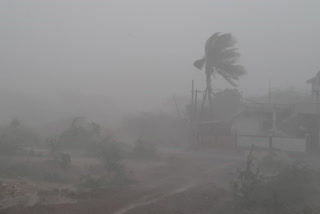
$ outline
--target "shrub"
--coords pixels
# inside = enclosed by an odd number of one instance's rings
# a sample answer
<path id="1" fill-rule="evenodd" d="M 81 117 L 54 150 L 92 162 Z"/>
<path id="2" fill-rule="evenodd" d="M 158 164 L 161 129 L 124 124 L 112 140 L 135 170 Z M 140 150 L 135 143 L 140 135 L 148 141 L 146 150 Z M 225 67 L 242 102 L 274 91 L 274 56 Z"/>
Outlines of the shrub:
<path id="1" fill-rule="evenodd" d="M 55 165 L 63 169 L 66 169 L 71 163 L 71 158 L 70 154 L 62 151 L 61 145 L 57 138 L 52 138 L 47 140 L 47 141 L 50 145 L 50 149 L 49 158 L 53 161 Z"/>
<path id="2" fill-rule="evenodd" d="M 233 184 L 233 199 L 232 203 L 234 208 L 241 213 L 279 213 L 283 214 L 290 213 L 303 213 L 303 210 L 313 209 L 318 206 L 317 201 L 320 197 L 319 184 L 320 179 L 319 172 L 308 168 L 301 164 L 296 163 L 280 168 L 272 175 L 267 175 L 254 166 L 254 158 L 251 151 L 246 161 L 246 168 L 238 171 L 238 177 Z"/>
<path id="3" fill-rule="evenodd" d="M 121 161 L 124 157 L 126 153 L 123 148 L 121 142 L 119 142 L 110 137 L 109 137 L 94 145 L 94 153 L 100 161 L 102 165 L 102 172 L 94 175 L 90 174 L 83 176 L 80 181 L 78 187 L 82 189 L 86 189 L 91 191 L 117 189 L 122 187 L 130 183 L 131 181 L 124 166 Z"/>

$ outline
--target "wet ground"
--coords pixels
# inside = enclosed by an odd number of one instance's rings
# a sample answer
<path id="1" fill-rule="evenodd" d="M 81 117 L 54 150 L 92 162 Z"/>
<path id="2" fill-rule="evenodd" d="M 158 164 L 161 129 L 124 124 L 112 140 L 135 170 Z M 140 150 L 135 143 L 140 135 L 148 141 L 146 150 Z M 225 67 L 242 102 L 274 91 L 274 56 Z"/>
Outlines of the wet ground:
<path id="1" fill-rule="evenodd" d="M 225 153 L 209 151 L 186 152 L 178 151 L 166 153 L 164 158 L 157 160 L 133 160 L 127 161 L 126 165 L 137 181 L 125 189 L 110 192 L 88 195 L 84 199 L 72 203 L 68 202 L 56 204 L 44 204 L 36 203 L 32 206 L 27 207 L 17 206 L 2 210 L 0 213 L 7 213 L 12 214 L 23 213 L 36 213 L 59 214 L 63 213 L 74 214 L 90 214 L 94 213 L 115 214 L 130 214 L 159 213 L 164 214 L 179 213 L 183 214 L 200 213 L 212 213 L 212 211 L 218 209 L 221 204 L 228 200 L 229 195 L 227 190 L 232 180 L 235 176 L 236 170 L 243 162 L 245 156 L 231 152 Z"/>

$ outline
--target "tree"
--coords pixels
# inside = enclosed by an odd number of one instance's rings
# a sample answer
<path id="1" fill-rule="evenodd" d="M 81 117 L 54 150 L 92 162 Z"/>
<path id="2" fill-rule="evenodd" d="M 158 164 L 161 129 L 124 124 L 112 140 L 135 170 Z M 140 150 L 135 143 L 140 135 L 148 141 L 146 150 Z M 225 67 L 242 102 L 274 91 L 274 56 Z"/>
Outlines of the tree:
<path id="1" fill-rule="evenodd" d="M 204 102 L 208 95 L 208 101 L 211 109 L 212 105 L 212 94 L 211 77 L 217 75 L 221 75 L 227 82 L 233 86 L 237 86 L 234 81 L 239 79 L 241 75 L 245 74 L 245 68 L 237 63 L 240 55 L 237 50 L 234 46 L 236 42 L 231 34 L 214 33 L 206 42 L 205 45 L 205 54 L 203 58 L 195 61 L 193 65 L 201 71 L 203 67 L 205 68 L 206 82 L 206 88 L 204 98 Z"/>

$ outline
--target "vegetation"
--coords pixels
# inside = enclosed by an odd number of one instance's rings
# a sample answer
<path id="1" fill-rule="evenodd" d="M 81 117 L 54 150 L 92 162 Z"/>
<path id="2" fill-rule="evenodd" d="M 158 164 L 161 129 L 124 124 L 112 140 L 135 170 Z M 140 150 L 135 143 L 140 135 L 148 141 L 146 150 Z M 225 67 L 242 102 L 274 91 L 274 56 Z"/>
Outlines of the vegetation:
<path id="1" fill-rule="evenodd" d="M 86 175 L 82 177 L 80 182 L 78 185 L 79 188 L 88 190 L 92 191 L 101 190 L 117 189 L 122 187 L 128 185 L 131 181 L 125 168 L 121 161 L 125 156 L 126 151 L 121 147 L 121 143 L 113 139 L 112 137 L 107 137 L 102 142 L 95 144 L 95 153 L 102 166 L 102 170 L 100 172 L 92 173 Z"/>
<path id="2" fill-rule="evenodd" d="M 212 94 L 211 77 L 217 75 L 222 76 L 230 85 L 236 86 L 234 81 L 240 79 L 238 78 L 245 73 L 245 69 L 241 65 L 237 64 L 238 59 L 240 55 L 234 47 L 235 41 L 231 34 L 227 34 L 215 33 L 206 41 L 205 46 L 205 53 L 204 57 L 194 62 L 194 66 L 199 69 L 205 68 L 206 82 L 206 92 L 205 97 L 207 95 L 210 106 L 212 105 Z"/>
<path id="3" fill-rule="evenodd" d="M 10 124 L 1 130 L 0 131 L 0 155 L 14 155 L 20 152 L 20 154 L 24 152 L 24 150 L 25 152 L 27 147 L 32 147 L 38 144 L 39 142 L 39 138 L 37 134 L 35 133 L 30 129 L 22 124 L 21 123 L 21 122 L 17 120 L 13 120 Z"/>
<path id="4" fill-rule="evenodd" d="M 20 160 L 11 159 L 11 155 L 17 154 L 37 142 L 38 136 L 22 125 L 19 121 L 15 120 L 7 127 L 1 130 L 0 146 L 1 152 L 10 156 L 0 163 L 0 175 L 5 178 L 25 178 L 37 181 L 52 182 L 68 182 L 77 184 L 82 189 L 88 189 L 92 190 L 118 188 L 129 183 L 130 179 L 124 166 L 121 162 L 127 156 L 127 152 L 122 143 L 117 141 L 111 137 L 103 138 L 101 134 L 101 128 L 99 124 L 93 123 L 84 123 L 78 117 L 72 121 L 72 125 L 59 135 L 47 139 L 46 143 L 48 151 L 43 151 L 43 156 L 37 156 L 37 162 L 27 156 L 22 158 L 20 154 Z M 98 168 L 98 172 L 93 173 L 89 170 L 86 175 L 82 176 L 77 171 L 79 166 L 71 165 L 72 161 L 71 155 L 77 154 L 78 160 L 86 156 L 90 152 L 90 159 L 97 159 L 99 163 L 94 165 Z M 30 154 L 37 154 L 39 151 L 30 150 Z M 76 179 L 81 177 L 80 181 Z"/>
<path id="5" fill-rule="evenodd" d="M 92 145 L 100 140 L 101 140 L 101 128 L 99 124 L 95 123 L 84 123 L 80 120 L 83 118 L 75 118 L 72 122 L 69 128 L 67 129 L 60 135 L 58 140 L 61 147 L 66 148 L 71 148 L 86 149 Z"/>
<path id="6" fill-rule="evenodd" d="M 239 213 L 272 213 L 276 214 L 303 213 L 311 213 L 311 210 L 315 210 L 319 208 L 318 201 L 320 197 L 320 172 L 312 170 L 301 164 L 289 164 L 282 168 L 279 168 L 271 174 L 265 174 L 262 169 L 254 167 L 254 158 L 251 152 L 247 159 L 245 170 L 239 170 L 238 177 L 233 184 L 233 197 L 232 206 Z"/>

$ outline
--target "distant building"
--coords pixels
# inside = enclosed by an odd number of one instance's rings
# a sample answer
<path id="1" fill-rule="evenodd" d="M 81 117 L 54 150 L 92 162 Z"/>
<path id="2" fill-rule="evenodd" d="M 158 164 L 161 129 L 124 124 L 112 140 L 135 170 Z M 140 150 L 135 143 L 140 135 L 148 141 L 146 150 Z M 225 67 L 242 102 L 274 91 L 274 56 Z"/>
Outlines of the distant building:
<path id="1" fill-rule="evenodd" d="M 292 114 L 292 106 L 288 105 L 280 105 L 261 103 L 248 103 L 243 110 L 233 117 L 232 122 L 232 129 L 234 133 L 245 135 L 286 135 L 282 131 L 278 129 L 278 125 Z"/>
<path id="2" fill-rule="evenodd" d="M 316 151 L 319 147 L 319 141 L 320 117 L 318 113 L 320 111 L 315 103 L 307 103 L 285 104 L 253 103 L 247 103 L 239 113 L 235 115 L 228 121 L 211 121 L 203 122 L 198 124 L 198 130 L 199 142 L 203 145 L 219 145 L 223 144 L 230 145 L 234 144 L 234 138 L 235 134 L 242 137 L 242 140 L 246 141 L 250 144 L 260 141 L 268 147 L 269 136 L 273 137 L 277 146 L 284 147 L 282 148 L 293 146 L 293 150 L 305 151 L 303 150 Z"/>

